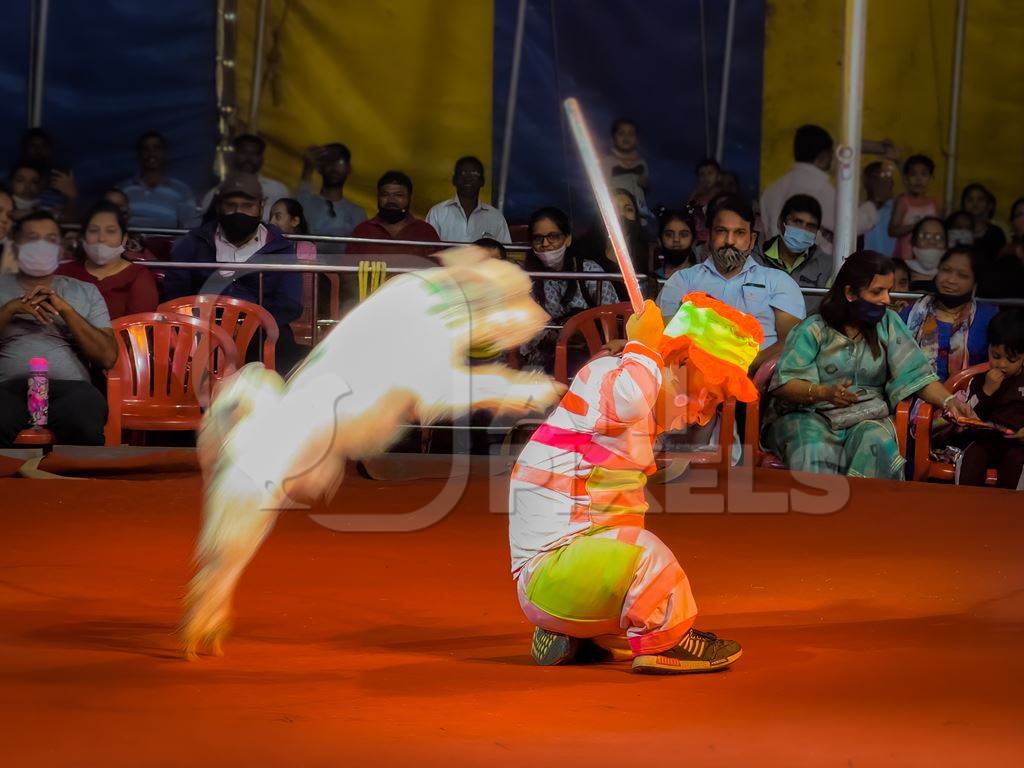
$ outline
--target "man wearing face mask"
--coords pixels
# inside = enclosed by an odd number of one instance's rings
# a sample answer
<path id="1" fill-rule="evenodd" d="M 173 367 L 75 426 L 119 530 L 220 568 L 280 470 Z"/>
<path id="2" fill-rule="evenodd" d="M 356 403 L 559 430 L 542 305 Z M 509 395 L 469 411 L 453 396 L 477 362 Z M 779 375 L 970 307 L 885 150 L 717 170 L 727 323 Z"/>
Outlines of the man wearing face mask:
<path id="1" fill-rule="evenodd" d="M 117 361 L 117 350 L 105 301 L 94 286 L 55 273 L 60 258 L 60 230 L 52 213 L 36 210 L 14 225 L 14 241 L 18 273 L 0 275 L 0 447 L 10 447 L 19 432 L 29 426 L 27 406 L 27 383 L 30 359 L 39 357 L 47 359 L 49 374 L 49 402 L 48 425 L 60 444 L 103 445 L 107 410 L 105 398 L 92 384 L 90 367 L 108 369 Z"/>
<path id="2" fill-rule="evenodd" d="M 703 292 L 757 319 L 764 332 L 764 341 L 751 369 L 755 370 L 762 362 L 781 351 L 787 335 L 806 314 L 805 303 L 796 282 L 782 269 L 775 269 L 759 264 L 752 254 L 757 239 L 753 229 L 755 217 L 750 205 L 734 195 L 719 200 L 709 215 L 708 259 L 692 267 L 676 272 L 663 287 L 657 301 L 664 314 L 672 314 L 687 293 Z"/>
<path id="3" fill-rule="evenodd" d="M 376 216 L 358 225 L 352 233 L 353 237 L 372 239 L 440 242 L 437 231 L 427 222 L 414 216 L 411 212 L 412 182 L 408 175 L 400 171 L 390 170 L 381 176 L 377 184 L 378 212 Z M 414 254 L 420 256 L 430 256 L 437 248 L 369 243 L 351 245 L 348 252 L 369 255 L 396 254 Z"/>
<path id="4" fill-rule="evenodd" d="M 250 174 L 239 174 L 227 178 L 221 186 L 215 204 L 218 218 L 191 231 L 176 244 L 171 254 L 171 261 L 201 263 L 221 262 L 226 264 L 246 262 L 291 263 L 295 261 L 295 247 L 275 226 L 261 222 L 263 193 L 258 178 Z M 263 275 L 262 305 L 274 317 L 280 333 L 276 352 L 278 370 L 285 374 L 297 360 L 298 353 L 289 324 L 300 317 L 302 310 L 302 278 L 299 272 L 268 272 Z M 172 270 L 165 275 L 162 291 L 164 300 L 199 294 L 222 294 L 260 304 L 260 282 L 258 272 L 239 273 L 229 269 L 213 270 Z M 256 355 L 256 345 L 250 345 L 250 355 Z"/>
<path id="5" fill-rule="evenodd" d="M 816 242 L 821 220 L 821 206 L 815 198 L 803 194 L 795 195 L 787 200 L 780 215 L 779 227 L 780 235 L 770 240 L 765 246 L 759 260 L 766 266 L 784 271 L 802 288 L 826 288 L 832 269 L 832 259 L 816 246 Z M 820 302 L 820 296 L 805 296 L 805 305 L 808 312 L 814 311 Z"/>

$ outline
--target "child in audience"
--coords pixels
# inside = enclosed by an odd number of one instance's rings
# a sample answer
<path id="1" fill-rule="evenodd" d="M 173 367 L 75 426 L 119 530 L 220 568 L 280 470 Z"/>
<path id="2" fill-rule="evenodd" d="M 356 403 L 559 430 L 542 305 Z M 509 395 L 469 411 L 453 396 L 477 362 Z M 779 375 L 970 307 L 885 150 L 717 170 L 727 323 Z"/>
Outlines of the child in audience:
<path id="1" fill-rule="evenodd" d="M 906 263 L 900 260 L 893 259 L 894 275 L 894 281 L 893 292 L 898 293 L 905 293 L 910 292 L 911 277 L 909 268 Z M 903 312 L 904 308 L 914 303 L 908 299 L 893 299 L 891 309 L 899 314 Z"/>
<path id="2" fill-rule="evenodd" d="M 1008 309 L 997 314 L 988 325 L 989 361 L 990 368 L 984 376 L 975 376 L 970 385 L 970 400 L 979 418 L 995 425 L 999 430 L 972 429 L 973 440 L 964 450 L 957 468 L 956 479 L 957 484 L 981 486 L 985 485 L 988 468 L 996 469 L 998 488 L 1024 490 L 1024 370 L 1024 310 Z"/>
<path id="3" fill-rule="evenodd" d="M 905 192 L 899 195 L 896 199 L 889 231 L 890 236 L 898 239 L 893 257 L 905 260 L 912 258 L 912 246 L 911 235 L 916 224 L 922 219 L 940 215 L 941 205 L 937 199 L 928 195 L 928 187 L 931 183 L 935 167 L 932 159 L 924 155 L 913 155 L 905 161 L 902 169 Z"/>
<path id="4" fill-rule="evenodd" d="M 612 146 L 610 151 L 603 161 L 605 173 L 613 188 L 621 188 L 633 194 L 641 221 L 644 225 L 651 215 L 647 205 L 645 194 L 649 187 L 649 168 L 647 162 L 639 153 L 639 131 L 636 122 L 627 118 L 619 118 L 613 122 L 611 130 Z"/>

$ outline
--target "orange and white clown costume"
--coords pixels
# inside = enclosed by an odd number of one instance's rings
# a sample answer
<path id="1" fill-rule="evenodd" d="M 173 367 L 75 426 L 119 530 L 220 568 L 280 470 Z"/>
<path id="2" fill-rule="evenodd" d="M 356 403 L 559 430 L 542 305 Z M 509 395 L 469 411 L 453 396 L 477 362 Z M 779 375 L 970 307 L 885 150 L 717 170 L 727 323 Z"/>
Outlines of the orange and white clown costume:
<path id="1" fill-rule="evenodd" d="M 652 301 L 626 324 L 628 341 L 621 355 L 595 358 L 579 372 L 559 404 L 524 449 L 513 470 L 509 500 L 512 567 L 522 611 L 537 628 L 574 638 L 625 635 L 634 656 L 659 654 L 684 642 L 698 612 L 687 576 L 671 550 L 644 526 L 646 481 L 655 470 L 653 443 L 658 431 L 709 421 L 720 403 L 729 396 L 750 402 L 757 394 L 745 373 L 759 346 L 761 329 L 755 320 L 703 294 L 686 295 L 675 318 L 666 326 Z"/>

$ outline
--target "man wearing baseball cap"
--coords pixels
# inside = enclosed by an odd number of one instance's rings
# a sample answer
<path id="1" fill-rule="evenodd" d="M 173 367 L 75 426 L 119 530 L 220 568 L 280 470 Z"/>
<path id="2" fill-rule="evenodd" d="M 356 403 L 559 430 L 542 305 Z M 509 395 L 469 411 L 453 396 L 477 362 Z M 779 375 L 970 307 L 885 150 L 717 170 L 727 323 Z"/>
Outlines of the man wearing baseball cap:
<path id="1" fill-rule="evenodd" d="M 263 194 L 258 178 L 252 174 L 232 174 L 221 184 L 213 203 L 217 217 L 192 230 L 173 247 L 171 261 L 189 263 L 294 263 L 295 244 L 285 238 L 275 226 L 262 223 Z M 259 274 L 254 272 L 243 273 L 232 270 L 171 269 L 167 273 L 162 286 L 162 295 L 165 300 L 191 295 L 214 293 L 236 297 L 256 304 L 260 303 Z M 301 316 L 301 273 L 269 272 L 263 274 L 262 304 L 275 319 L 280 333 L 276 353 L 278 370 L 285 374 L 297 360 L 298 353 L 289 324 Z M 256 345 L 250 345 L 249 357 L 256 355 Z"/>

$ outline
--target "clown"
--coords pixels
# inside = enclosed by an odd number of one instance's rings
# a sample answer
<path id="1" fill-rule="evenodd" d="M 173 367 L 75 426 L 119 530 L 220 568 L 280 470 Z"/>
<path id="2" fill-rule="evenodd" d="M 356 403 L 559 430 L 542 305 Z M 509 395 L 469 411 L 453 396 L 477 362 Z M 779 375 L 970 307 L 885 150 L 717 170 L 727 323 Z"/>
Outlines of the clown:
<path id="1" fill-rule="evenodd" d="M 762 333 L 757 321 L 701 293 L 687 295 L 667 327 L 658 308 L 650 301 L 626 323 L 627 342 L 621 356 L 592 359 L 576 376 L 568 392 L 518 457 L 510 485 L 510 538 L 513 572 L 522 609 L 535 628 L 531 653 L 538 664 L 549 665 L 599 658 L 628 639 L 633 672 L 663 674 L 706 672 L 727 668 L 741 656 L 740 644 L 692 628 L 698 611 L 685 573 L 668 547 L 644 527 L 646 480 L 655 471 L 653 445 L 657 433 L 695 423 L 706 424 L 727 397 L 749 402 L 758 396 L 745 372 L 759 349 Z"/>

